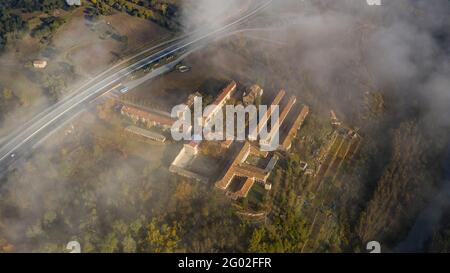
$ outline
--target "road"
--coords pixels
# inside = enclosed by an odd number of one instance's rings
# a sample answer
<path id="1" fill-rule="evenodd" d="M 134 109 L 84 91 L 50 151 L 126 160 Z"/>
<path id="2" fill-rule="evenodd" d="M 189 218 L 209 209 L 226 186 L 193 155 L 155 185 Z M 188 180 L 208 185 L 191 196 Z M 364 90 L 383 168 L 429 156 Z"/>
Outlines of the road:
<path id="1" fill-rule="evenodd" d="M 170 41 L 163 43 L 164 48 L 148 56 L 143 57 L 121 69 L 108 75 L 110 69 L 82 86 L 70 96 L 62 100 L 41 113 L 6 137 L 0 150 L 0 176 L 11 165 L 30 152 L 33 146 L 57 128 L 68 119 L 80 112 L 89 102 L 109 91 L 127 78 L 132 73 L 148 65 L 159 61 L 167 56 L 188 52 L 207 44 L 215 39 L 220 37 L 225 34 L 230 30 L 246 21 L 270 5 L 273 0 L 267 0 L 260 4 L 237 19 L 225 25 L 212 30 L 202 31 L 198 31 Z M 146 80 L 157 76 L 170 70 L 175 62 L 174 61 L 150 72 L 146 77 Z M 149 52 L 154 48 L 145 50 L 145 52 Z M 140 53 L 134 56 L 143 55 Z"/>

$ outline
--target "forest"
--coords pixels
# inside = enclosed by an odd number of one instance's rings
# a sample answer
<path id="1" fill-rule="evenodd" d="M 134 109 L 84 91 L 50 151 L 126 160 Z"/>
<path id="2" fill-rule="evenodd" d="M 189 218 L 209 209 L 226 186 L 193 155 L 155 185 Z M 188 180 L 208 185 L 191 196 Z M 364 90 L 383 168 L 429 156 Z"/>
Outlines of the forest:
<path id="1" fill-rule="evenodd" d="M 0 51 L 8 44 L 9 39 L 13 38 L 21 31 L 25 30 L 27 26 L 26 22 L 22 20 L 20 16 L 10 12 L 4 7 L 0 7 Z"/>
<path id="2" fill-rule="evenodd" d="M 94 119 L 95 129 L 62 136 L 63 142 L 38 152 L 24 165 L 23 170 L 16 170 L 0 182 L 3 186 L 0 195 L 0 251 L 20 251 L 25 250 L 61 252 L 69 240 L 79 240 L 85 252 L 219 252 L 242 251 L 258 252 L 345 251 L 362 252 L 367 241 L 376 240 L 381 242 L 384 250 L 393 250 L 408 234 L 420 213 L 436 195 L 443 183 L 445 158 L 450 136 L 448 124 L 441 124 L 445 111 L 448 107 L 430 100 L 435 82 L 425 84 L 422 80 L 432 79 L 434 68 L 426 67 L 421 55 L 408 56 L 407 63 L 424 74 L 397 81 L 376 83 L 368 65 L 370 61 L 363 45 L 370 32 L 383 27 L 374 17 L 362 19 L 352 26 L 345 25 L 346 40 L 329 48 L 328 37 L 319 36 L 320 47 L 315 47 L 316 34 L 302 28 L 299 40 L 284 44 L 283 50 L 273 45 L 264 47 L 262 42 L 238 37 L 222 46 L 212 47 L 213 52 L 221 52 L 221 63 L 238 56 L 239 69 L 247 73 L 240 76 L 236 65 L 221 68 L 233 77 L 260 83 L 266 90 L 284 88 L 298 96 L 299 101 L 310 106 L 314 113 L 294 143 L 292 152 L 281 154 L 281 159 L 270 180 L 273 187 L 262 208 L 268 212 L 268 217 L 257 223 L 238 216 L 233 202 L 209 185 L 200 184 L 169 174 L 166 167 L 170 164 L 170 151 L 162 149 L 162 156 L 153 160 L 144 159 L 140 153 L 157 150 L 154 146 L 142 149 L 142 144 L 126 138 L 118 125 L 111 121 L 112 110 L 98 115 L 90 113 L 85 120 Z M 320 160 L 311 155 L 320 154 L 326 146 L 331 127 L 327 118 L 333 108 L 341 120 L 360 134 L 363 140 L 359 151 L 353 160 L 343 163 L 341 172 L 331 178 L 322 180 L 321 189 L 313 178 L 305 176 L 298 167 L 302 160 L 308 160 L 311 166 L 318 166 Z M 175 24 L 179 9 L 163 1 L 110 1 L 91 0 L 85 15 L 95 17 L 119 11 L 155 21 L 162 25 Z M 18 14 L 35 10 L 46 12 L 63 7 L 62 1 L 1 1 L 1 41 L 4 46 L 10 37 L 28 27 Z M 430 251 L 448 251 L 450 247 L 450 224 L 445 212 L 428 245 Z M 51 16 L 33 30 L 37 38 L 49 37 L 64 22 Z M 59 77 L 43 77 L 46 93 L 56 102 L 66 82 Z M 345 49 L 344 60 L 338 59 L 334 71 L 323 65 L 312 67 L 313 61 L 322 64 L 322 52 L 336 53 L 336 48 Z M 0 85 L 0 110 L 7 112 L 19 102 L 12 90 Z M 427 35 L 426 43 L 419 44 L 424 48 L 436 37 Z M 249 67 L 244 67 L 247 60 L 253 61 Z M 408 48 L 410 53 L 418 48 Z M 309 39 L 302 39 L 307 32 Z M 299 48 L 306 52 L 299 55 Z"/>

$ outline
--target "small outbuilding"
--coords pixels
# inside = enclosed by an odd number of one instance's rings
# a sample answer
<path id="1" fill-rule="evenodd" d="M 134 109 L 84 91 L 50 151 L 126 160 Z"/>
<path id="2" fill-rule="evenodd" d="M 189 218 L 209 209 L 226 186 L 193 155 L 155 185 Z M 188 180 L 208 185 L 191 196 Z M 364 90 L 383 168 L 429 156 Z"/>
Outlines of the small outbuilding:
<path id="1" fill-rule="evenodd" d="M 252 85 L 244 94 L 243 97 L 243 101 L 245 105 L 254 104 L 257 98 L 262 96 L 263 94 L 263 90 L 260 86 L 255 84 L 256 85 Z"/>
<path id="2" fill-rule="evenodd" d="M 33 63 L 33 67 L 35 68 L 42 69 L 46 67 L 48 63 L 47 62 L 46 60 L 40 59 L 36 59 L 38 60 L 34 60 Z"/>
<path id="3" fill-rule="evenodd" d="M 81 6 L 82 2 L 81 4 L 81 0 L 66 0 L 66 4 L 70 6 Z"/>

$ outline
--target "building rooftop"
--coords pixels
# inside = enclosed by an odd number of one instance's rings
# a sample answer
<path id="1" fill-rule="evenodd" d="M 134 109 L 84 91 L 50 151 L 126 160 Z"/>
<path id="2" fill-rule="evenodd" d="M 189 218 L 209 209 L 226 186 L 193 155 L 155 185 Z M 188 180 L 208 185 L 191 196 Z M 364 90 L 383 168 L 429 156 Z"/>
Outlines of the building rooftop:
<path id="1" fill-rule="evenodd" d="M 246 164 L 242 164 L 234 167 L 234 172 L 239 176 L 249 177 L 254 178 L 264 183 L 267 177 L 267 173 L 264 172 L 264 170 L 257 167 Z"/>
<path id="2" fill-rule="evenodd" d="M 262 128 L 266 125 L 268 121 L 271 116 L 274 109 L 274 106 L 278 106 L 281 101 L 285 95 L 286 92 L 284 90 L 280 90 L 272 102 L 268 110 L 264 113 L 263 117 L 260 117 L 257 128 L 255 130 L 257 131 L 252 133 L 251 135 L 255 135 L 255 136 L 261 132 Z"/>
<path id="3" fill-rule="evenodd" d="M 228 168 L 223 178 L 216 182 L 216 187 L 221 189 L 226 190 L 235 176 L 242 177 L 246 177 L 258 180 L 258 181 L 265 182 L 268 176 L 268 174 L 264 169 L 244 163 L 247 158 L 250 154 L 254 154 L 260 156 L 267 156 L 267 152 L 260 152 L 257 148 L 255 149 L 249 142 L 245 142 L 243 146 L 233 161 Z"/>
<path id="4" fill-rule="evenodd" d="M 304 106 L 300 111 L 297 116 L 295 120 L 292 124 L 289 130 L 282 143 L 282 148 L 285 150 L 291 149 L 290 148 L 292 141 L 292 140 L 295 136 L 298 130 L 301 126 L 309 113 L 309 108 L 308 106 Z"/>
<path id="5" fill-rule="evenodd" d="M 235 197 L 246 198 L 250 190 L 254 184 L 255 183 L 255 179 L 248 177 L 245 182 L 244 184 L 239 191 L 238 191 L 233 194 Z"/>
<path id="6" fill-rule="evenodd" d="M 46 67 L 48 63 L 47 60 L 39 59 L 33 61 L 33 66 L 36 68 L 44 68 Z"/>
<path id="7" fill-rule="evenodd" d="M 219 105 L 224 101 L 226 97 L 236 89 L 237 85 L 235 81 L 233 80 L 226 86 L 218 96 L 212 104 Z"/>
<path id="8" fill-rule="evenodd" d="M 129 126 L 124 129 L 127 131 L 133 133 L 137 135 L 162 142 L 163 142 L 166 140 L 165 136 L 164 136 L 160 134 L 143 129 L 136 126 Z"/>
<path id="9" fill-rule="evenodd" d="M 212 115 L 217 111 L 217 107 L 221 107 L 228 95 L 229 95 L 236 90 L 237 85 L 235 81 L 233 80 L 225 87 L 211 105 L 217 106 L 208 108 L 206 112 L 205 111 L 204 116 L 208 118 Z"/>
<path id="10" fill-rule="evenodd" d="M 172 126 L 174 124 L 175 120 L 172 119 L 165 116 L 160 115 L 160 114 L 148 112 L 134 107 L 127 106 L 123 106 L 121 110 L 122 112 L 142 118 L 153 121 L 162 125 Z"/>
<path id="11" fill-rule="evenodd" d="M 273 126 L 267 136 L 263 139 L 264 143 L 271 146 L 271 145 L 273 141 L 273 136 L 277 133 L 279 133 L 279 130 L 281 126 L 285 120 L 288 114 L 289 113 L 296 102 L 296 98 L 295 96 L 291 96 L 287 104 L 283 109 L 276 123 L 271 125 Z"/>
<path id="12" fill-rule="evenodd" d="M 246 104 L 253 104 L 258 96 L 262 96 L 263 92 L 263 90 L 259 85 L 255 84 L 256 85 L 252 85 L 244 94 L 243 98 L 243 102 Z"/>
<path id="13" fill-rule="evenodd" d="M 233 167 L 236 165 L 241 163 L 245 161 L 245 160 L 249 154 L 250 150 L 250 143 L 246 142 L 245 141 L 244 145 L 238 154 L 230 165 L 223 178 L 216 183 L 217 188 L 226 189 L 234 176 L 234 171 Z"/>
<path id="14" fill-rule="evenodd" d="M 187 145 L 193 148 L 196 148 L 200 145 L 201 141 L 193 140 L 191 140 L 191 141 L 187 143 Z"/>

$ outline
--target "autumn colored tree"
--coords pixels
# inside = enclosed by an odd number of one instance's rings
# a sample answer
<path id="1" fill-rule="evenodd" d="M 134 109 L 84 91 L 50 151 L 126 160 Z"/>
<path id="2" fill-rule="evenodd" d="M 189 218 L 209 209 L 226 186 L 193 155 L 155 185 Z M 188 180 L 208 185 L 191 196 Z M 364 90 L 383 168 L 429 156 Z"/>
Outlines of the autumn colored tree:
<path id="1" fill-rule="evenodd" d="M 172 225 L 164 224 L 160 225 L 156 219 L 153 219 L 150 223 L 147 228 L 147 235 L 148 251 L 158 253 L 170 253 L 177 252 L 179 245 L 180 239 L 177 233 L 177 228 L 176 224 Z"/>

